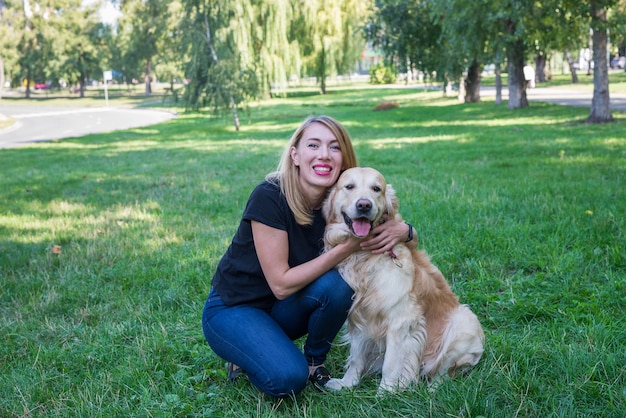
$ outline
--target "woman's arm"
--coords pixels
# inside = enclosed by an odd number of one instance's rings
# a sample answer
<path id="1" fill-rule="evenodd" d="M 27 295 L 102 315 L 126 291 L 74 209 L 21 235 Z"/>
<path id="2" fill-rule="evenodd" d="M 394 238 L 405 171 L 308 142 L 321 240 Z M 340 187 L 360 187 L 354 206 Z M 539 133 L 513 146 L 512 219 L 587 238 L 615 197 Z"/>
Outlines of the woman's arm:
<path id="1" fill-rule="evenodd" d="M 394 246 L 401 243 L 405 243 L 412 248 L 417 248 L 418 242 L 417 234 L 413 227 L 409 224 L 395 219 L 391 219 L 375 227 L 371 232 L 372 237 L 362 242 L 361 247 L 362 250 L 370 251 L 375 254 L 379 254 L 392 250 Z"/>
<path id="2" fill-rule="evenodd" d="M 333 268 L 350 254 L 360 249 L 360 240 L 356 238 L 350 238 L 344 242 L 339 244 L 330 250 L 311 260 L 298 266 L 290 267 L 288 263 L 289 250 L 288 245 L 288 235 L 286 231 L 271 227 L 256 221 L 252 221 L 252 230 L 255 248 L 265 277 L 275 297 L 280 300 L 284 299 L 306 286 L 323 274 Z"/>

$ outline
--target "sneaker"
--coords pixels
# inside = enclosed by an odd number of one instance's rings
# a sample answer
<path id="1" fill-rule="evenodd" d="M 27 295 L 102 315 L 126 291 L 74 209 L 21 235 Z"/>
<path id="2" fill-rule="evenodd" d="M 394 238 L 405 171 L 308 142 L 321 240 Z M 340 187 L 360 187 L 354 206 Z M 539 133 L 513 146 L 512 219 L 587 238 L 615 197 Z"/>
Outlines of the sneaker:
<path id="1" fill-rule="evenodd" d="M 326 385 L 331 378 L 329 371 L 322 365 L 315 369 L 313 373 L 309 375 L 309 380 L 318 391 L 324 391 Z"/>
<path id="2" fill-rule="evenodd" d="M 235 379 L 242 374 L 245 374 L 245 372 L 242 368 L 231 362 L 227 362 L 227 377 L 230 382 L 234 383 Z"/>

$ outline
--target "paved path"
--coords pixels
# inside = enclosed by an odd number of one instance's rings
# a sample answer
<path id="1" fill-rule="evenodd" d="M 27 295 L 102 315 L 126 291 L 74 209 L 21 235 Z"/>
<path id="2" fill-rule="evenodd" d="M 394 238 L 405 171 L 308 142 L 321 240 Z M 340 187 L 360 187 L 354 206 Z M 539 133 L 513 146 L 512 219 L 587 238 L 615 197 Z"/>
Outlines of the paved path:
<path id="1" fill-rule="evenodd" d="M 160 110 L 107 107 L 88 107 L 84 108 L 70 107 L 33 106 L 0 104 L 0 118 L 7 117 L 16 120 L 10 127 L 0 130 L 0 149 L 20 146 L 28 143 L 46 141 L 82 136 L 87 134 L 108 132 L 152 125 L 166 121 L 175 117 L 175 113 Z"/>
<path id="2" fill-rule="evenodd" d="M 591 110 L 591 104 L 593 96 L 593 91 L 586 91 L 570 89 L 542 87 L 527 89 L 527 97 L 530 102 L 534 101 L 545 102 L 562 105 L 572 106 L 587 107 Z M 615 111 L 626 111 L 626 94 L 611 93 L 609 88 L 609 92 L 611 104 L 611 109 Z M 480 94 L 490 98 L 495 96 L 495 87 L 483 87 Z M 502 100 L 508 100 L 508 88 L 504 85 L 502 92 Z"/>

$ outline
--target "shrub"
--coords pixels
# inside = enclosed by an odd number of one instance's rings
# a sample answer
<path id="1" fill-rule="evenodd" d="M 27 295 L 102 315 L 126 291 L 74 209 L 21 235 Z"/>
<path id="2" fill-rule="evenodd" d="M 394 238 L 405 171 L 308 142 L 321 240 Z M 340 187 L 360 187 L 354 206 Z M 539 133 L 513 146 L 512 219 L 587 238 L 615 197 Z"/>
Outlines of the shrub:
<path id="1" fill-rule="evenodd" d="M 390 65 L 386 65 L 382 62 L 375 65 L 370 68 L 370 84 L 391 84 L 395 83 L 397 76 L 396 72 L 395 67 Z"/>

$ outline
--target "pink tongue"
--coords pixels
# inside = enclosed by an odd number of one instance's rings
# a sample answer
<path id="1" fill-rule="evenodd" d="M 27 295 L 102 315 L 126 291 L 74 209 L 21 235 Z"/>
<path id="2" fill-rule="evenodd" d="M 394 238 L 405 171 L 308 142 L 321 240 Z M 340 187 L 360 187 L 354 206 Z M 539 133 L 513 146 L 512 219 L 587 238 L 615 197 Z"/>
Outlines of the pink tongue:
<path id="1" fill-rule="evenodd" d="M 355 235 L 360 236 L 358 237 L 363 237 L 368 235 L 371 227 L 370 222 L 367 220 L 353 220 L 353 224 L 352 224 Z"/>

